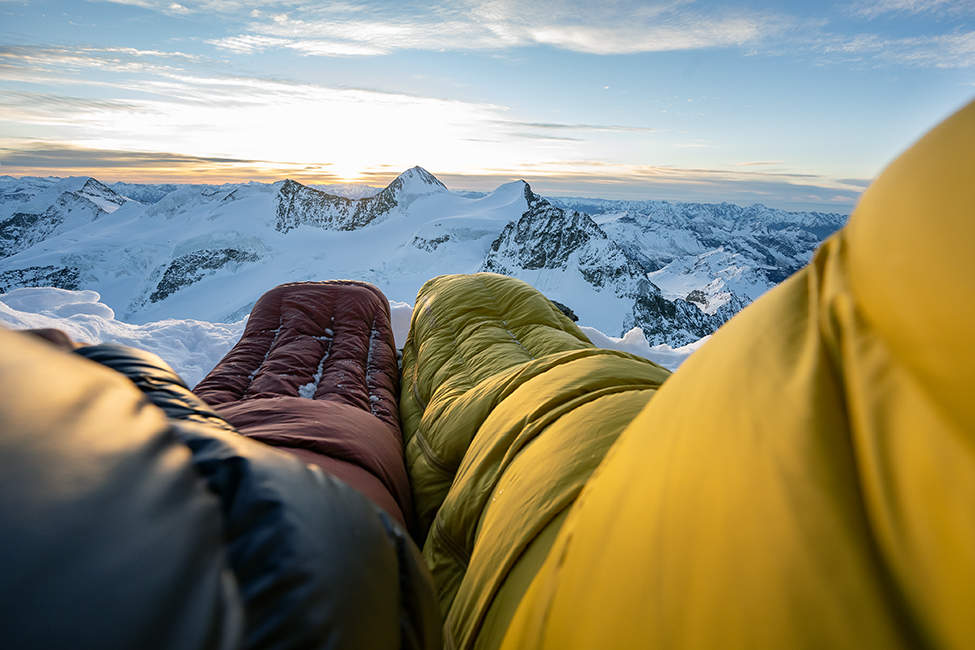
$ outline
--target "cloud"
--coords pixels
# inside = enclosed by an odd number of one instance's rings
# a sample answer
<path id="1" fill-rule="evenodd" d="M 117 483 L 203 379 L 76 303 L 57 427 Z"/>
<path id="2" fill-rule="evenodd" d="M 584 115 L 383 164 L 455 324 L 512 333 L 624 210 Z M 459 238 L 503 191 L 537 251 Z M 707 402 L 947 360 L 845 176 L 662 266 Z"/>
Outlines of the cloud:
<path id="1" fill-rule="evenodd" d="M 885 37 L 874 34 L 862 34 L 851 36 L 832 36 L 821 39 L 813 45 L 823 54 L 857 60 L 866 60 L 881 64 L 897 64 L 912 67 L 941 68 L 963 68 L 975 65 L 975 31 L 923 36 L 895 38 Z"/>
<path id="2" fill-rule="evenodd" d="M 600 132 L 619 132 L 638 133 L 642 132 L 647 133 L 654 132 L 657 130 L 651 127 L 576 123 L 533 122 L 523 121 L 500 120 L 496 123 L 503 126 L 527 127 L 526 128 L 549 130 L 595 131 Z"/>
<path id="3" fill-rule="evenodd" d="M 0 141 L 0 173 L 22 175 L 86 175 L 110 182 L 119 181 L 153 183 L 165 182 L 186 183 L 212 183 L 256 181 L 270 182 L 290 178 L 307 183 L 340 183 L 344 178 L 332 171 L 327 163 L 315 165 L 294 164 L 229 157 L 197 156 L 175 153 L 97 149 L 80 147 L 60 142 Z"/>
<path id="4" fill-rule="evenodd" d="M 941 14 L 954 15 L 975 11 L 975 1 L 971 0 L 870 0 L 865 2 L 860 2 L 853 5 L 852 12 L 856 15 L 870 19 L 889 14 L 906 14 L 910 15 L 925 14 Z"/>
<path id="5" fill-rule="evenodd" d="M 194 156 L 164 152 L 149 152 L 95 149 L 74 146 L 66 143 L 29 142 L 23 143 L 8 142 L 0 144 L 0 163 L 8 167 L 26 167 L 65 170 L 125 166 L 143 167 L 163 165 L 169 167 L 183 165 L 189 165 L 194 168 L 207 164 L 235 164 L 239 163 L 250 164 L 265 162 L 238 158 Z"/>
<path id="6" fill-rule="evenodd" d="M 516 132 L 509 132 L 509 136 L 522 139 L 537 140 L 561 141 L 562 142 L 581 142 L 585 140 L 582 138 L 567 136 L 550 135 L 534 133 Z"/>
<path id="7" fill-rule="evenodd" d="M 114 73 L 163 73 L 181 71 L 183 66 L 167 63 L 150 62 L 145 59 L 177 59 L 181 61 L 198 61 L 200 57 L 180 52 L 169 52 L 154 50 L 141 50 L 133 48 L 78 48 L 22 46 L 0 46 L 0 69 L 29 69 L 33 71 L 47 71 L 68 72 L 97 69 Z"/>
<path id="8" fill-rule="evenodd" d="M 866 188 L 873 182 L 869 179 L 847 178 L 842 178 L 837 181 L 842 184 L 857 187 Z"/>
<path id="9" fill-rule="evenodd" d="M 403 1 L 393 4 L 379 0 L 325 3 L 308 0 L 269 0 L 258 10 L 243 0 L 186 0 L 180 3 L 164 0 L 105 0 L 173 14 L 177 5 L 180 13 L 215 13 L 225 16 L 230 30 L 241 24 L 239 32 L 205 41 L 214 47 L 238 54 L 255 54 L 274 49 L 287 49 L 304 56 L 353 57 L 386 55 L 402 50 L 447 51 L 501 51 L 522 47 L 548 47 L 597 55 L 612 55 L 725 48 L 782 56 L 804 55 L 827 62 L 863 61 L 872 65 L 896 64 L 913 67 L 958 68 L 973 65 L 972 33 L 959 29 L 950 33 L 912 37 L 894 37 L 877 34 L 826 33 L 827 19 L 801 19 L 778 13 L 749 9 L 733 4 L 718 9 L 690 0 L 618 0 L 593 5 L 582 0 L 541 0 L 529 3 L 512 0 Z M 882 16 L 911 15 L 955 16 L 975 12 L 975 0 L 862 0 L 848 7 L 848 13 L 871 19 Z"/>
<path id="10" fill-rule="evenodd" d="M 394 10 L 389 3 L 367 2 L 323 5 L 302 3 L 282 4 L 280 13 L 261 12 L 247 26 L 247 33 L 212 41 L 215 46 L 232 49 L 252 38 L 287 39 L 291 44 L 278 40 L 265 40 L 260 47 L 290 47 L 309 55 L 345 56 L 382 54 L 404 49 L 435 50 L 497 50 L 517 47 L 542 45 L 580 52 L 605 55 L 740 46 L 757 42 L 788 27 L 792 21 L 779 16 L 741 10 L 695 11 L 687 1 L 647 3 L 628 0 L 593 5 L 576 0 L 555 0 L 527 3 L 504 0 L 464 0 L 447 3 L 402 3 Z"/>
<path id="11" fill-rule="evenodd" d="M 626 54 L 739 46 L 757 41 L 770 31 L 764 21 L 752 17 L 702 18 L 680 17 L 662 24 L 614 24 L 602 26 L 574 25 L 548 25 L 527 30 L 532 42 L 590 54 Z"/>
<path id="12" fill-rule="evenodd" d="M 184 15 L 194 13 L 215 13 L 230 14 L 252 9 L 253 3 L 246 0 L 187 0 L 181 3 L 174 2 L 170 0 L 88 0 L 92 2 L 99 1 L 109 3 L 129 6 L 171 14 Z M 277 5 L 296 5 L 301 3 L 290 0 L 262 0 L 261 5 L 265 7 Z"/>
<path id="13" fill-rule="evenodd" d="M 388 53 L 383 49 L 361 44 L 336 42 L 321 40 L 296 40 L 280 37 L 246 34 L 244 35 L 207 40 L 208 44 L 240 54 L 247 54 L 260 53 L 268 49 L 276 48 L 286 48 L 294 50 L 304 55 L 325 56 L 337 57 L 342 56 L 370 56 Z"/>
<path id="14" fill-rule="evenodd" d="M 74 97 L 71 96 L 9 90 L 0 95 L 0 107 L 28 109 L 35 111 L 49 111 L 57 113 L 76 110 L 135 110 L 135 105 L 121 100 Z"/>
<path id="15" fill-rule="evenodd" d="M 152 57 L 159 58 L 176 58 L 194 61 L 199 61 L 202 57 L 195 55 L 177 51 L 144 50 L 128 47 L 114 47 L 112 48 L 78 48 L 77 51 L 91 53 L 100 53 L 124 55 L 140 58 Z"/>

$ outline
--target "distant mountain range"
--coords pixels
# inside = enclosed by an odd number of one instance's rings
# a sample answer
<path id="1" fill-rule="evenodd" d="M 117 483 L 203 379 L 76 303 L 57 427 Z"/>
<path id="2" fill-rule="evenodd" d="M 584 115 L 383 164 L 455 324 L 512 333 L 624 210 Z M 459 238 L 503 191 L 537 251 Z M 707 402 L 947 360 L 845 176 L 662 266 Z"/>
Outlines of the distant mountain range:
<path id="1" fill-rule="evenodd" d="M 409 168 L 384 189 L 357 186 L 307 186 L 295 181 L 215 185 L 104 184 L 93 178 L 0 178 L 0 292 L 27 285 L 96 290 L 122 318 L 139 323 L 175 317 L 229 322 L 244 316 L 263 291 L 285 281 L 352 277 L 376 283 L 390 299 L 411 303 L 422 283 L 438 274 L 488 270 L 526 280 L 579 317 L 580 322 L 616 335 L 640 326 L 651 344 L 683 345 L 710 333 L 747 304 L 805 264 L 818 244 L 846 222 L 846 214 L 789 212 L 758 206 L 540 197 L 523 180 L 506 184 L 489 193 L 452 192 L 422 167 Z"/>

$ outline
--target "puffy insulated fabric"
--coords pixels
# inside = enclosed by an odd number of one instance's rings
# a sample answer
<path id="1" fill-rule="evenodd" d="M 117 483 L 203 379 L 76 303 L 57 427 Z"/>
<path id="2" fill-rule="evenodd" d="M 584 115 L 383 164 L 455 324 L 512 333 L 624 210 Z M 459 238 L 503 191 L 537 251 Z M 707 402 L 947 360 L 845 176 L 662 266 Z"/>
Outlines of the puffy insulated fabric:
<path id="1" fill-rule="evenodd" d="M 407 527 L 412 523 L 412 503 L 404 461 L 397 405 L 399 374 L 387 300 L 380 290 L 367 283 L 345 281 L 287 283 L 267 292 L 255 304 L 241 340 L 193 390 L 242 434 L 284 450 L 319 467 L 359 490 Z"/>
<path id="2" fill-rule="evenodd" d="M 585 489 L 518 611 L 504 644 L 508 649 L 623 647 L 700 648 L 972 648 L 975 642 L 975 418 L 975 347 L 971 343 L 975 311 L 975 218 L 975 104 L 971 104 L 939 126 L 889 166 L 864 194 L 846 228 L 822 245 L 810 265 L 740 313 L 682 366 L 625 432 Z"/>
<path id="3" fill-rule="evenodd" d="M 238 648 L 245 638 L 244 602 L 226 551 L 220 502 L 193 468 L 192 457 L 174 425 L 120 374 L 83 360 L 35 338 L 0 328 L 0 527 L 4 541 L 0 559 L 0 626 L 3 647 L 23 649 Z"/>
<path id="4" fill-rule="evenodd" d="M 156 355 L 117 345 L 88 346 L 69 355 L 31 337 L 0 330 L 0 519 L 6 545 L 0 565 L 5 581 L 0 618 L 6 648 L 143 648 L 439 648 L 439 618 L 430 578 L 417 548 L 393 519 L 354 489 L 295 458 L 240 435 L 186 387 L 177 375 Z"/>
<path id="5" fill-rule="evenodd" d="M 407 443 L 407 458 L 421 534 L 425 536 L 423 555 L 433 572 L 443 614 L 446 647 L 497 647 L 524 590 L 544 558 L 567 509 L 618 434 L 643 407 L 669 373 L 645 359 L 594 347 L 577 327 L 540 293 L 520 280 L 483 272 L 475 275 L 441 276 L 424 284 L 419 293 L 403 358 L 401 409 Z"/>

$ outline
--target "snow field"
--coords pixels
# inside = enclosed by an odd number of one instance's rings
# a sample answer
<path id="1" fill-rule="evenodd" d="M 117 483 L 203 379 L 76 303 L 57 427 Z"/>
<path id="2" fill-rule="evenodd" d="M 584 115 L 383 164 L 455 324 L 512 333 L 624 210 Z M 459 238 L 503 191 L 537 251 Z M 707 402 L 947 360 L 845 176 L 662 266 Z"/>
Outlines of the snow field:
<path id="1" fill-rule="evenodd" d="M 89 344 L 104 342 L 118 343 L 146 350 L 157 354 L 173 367 L 191 387 L 200 381 L 238 341 L 244 330 L 247 318 L 231 323 L 216 323 L 192 319 L 167 319 L 141 324 L 132 324 L 117 319 L 114 311 L 102 301 L 98 292 L 89 290 L 76 291 L 45 287 L 16 289 L 0 295 L 0 325 L 13 329 L 54 328 L 62 330 L 77 342 Z M 676 349 L 666 345 L 650 346 L 641 329 L 635 327 L 620 338 L 609 336 L 597 329 L 583 326 L 582 330 L 595 346 L 623 351 L 647 358 L 671 370 L 675 369 L 709 337 Z M 390 301 L 391 321 L 397 348 L 403 348 L 408 333 L 413 307 L 406 302 Z"/>

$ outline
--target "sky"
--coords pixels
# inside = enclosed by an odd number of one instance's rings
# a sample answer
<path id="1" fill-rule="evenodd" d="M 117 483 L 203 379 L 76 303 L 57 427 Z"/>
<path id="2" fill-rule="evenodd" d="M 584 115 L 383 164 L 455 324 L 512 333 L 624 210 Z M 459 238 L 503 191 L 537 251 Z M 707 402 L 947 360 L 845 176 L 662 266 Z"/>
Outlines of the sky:
<path id="1" fill-rule="evenodd" d="M 293 179 L 306 183 L 364 183 L 381 186 L 414 164 L 431 171 L 451 189 L 484 191 L 522 177 L 543 195 L 767 204 L 773 207 L 849 212 L 871 179 L 914 139 L 975 97 L 975 0 L 848 0 L 841 2 L 554 0 L 363 1 L 241 0 L 0 0 L 0 175 L 89 175 L 108 182 L 230 182 Z"/>

